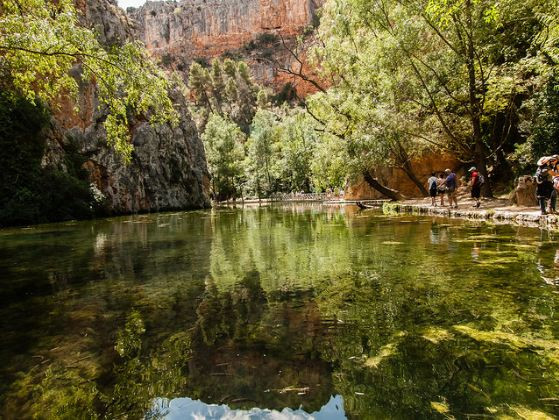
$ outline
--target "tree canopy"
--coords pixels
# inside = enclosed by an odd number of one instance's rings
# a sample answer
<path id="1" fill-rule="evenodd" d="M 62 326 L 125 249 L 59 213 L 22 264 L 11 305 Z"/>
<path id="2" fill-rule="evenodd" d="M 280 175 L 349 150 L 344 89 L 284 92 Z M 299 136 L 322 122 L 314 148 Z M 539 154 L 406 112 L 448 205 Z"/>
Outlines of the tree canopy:
<path id="1" fill-rule="evenodd" d="M 107 114 L 104 126 L 107 133 L 107 140 L 126 161 L 130 159 L 132 148 L 130 141 L 129 125 L 131 116 L 146 115 L 152 123 L 175 122 L 178 116 L 168 95 L 172 83 L 149 57 L 142 45 L 137 42 L 125 42 L 120 45 L 106 46 L 101 44 L 93 31 L 81 25 L 78 12 L 71 0 L 0 0 L 0 76 L 2 88 L 23 96 L 32 102 L 48 102 L 54 107 L 62 95 L 70 95 L 76 98 L 81 83 L 92 83 L 96 85 L 99 105 Z"/>

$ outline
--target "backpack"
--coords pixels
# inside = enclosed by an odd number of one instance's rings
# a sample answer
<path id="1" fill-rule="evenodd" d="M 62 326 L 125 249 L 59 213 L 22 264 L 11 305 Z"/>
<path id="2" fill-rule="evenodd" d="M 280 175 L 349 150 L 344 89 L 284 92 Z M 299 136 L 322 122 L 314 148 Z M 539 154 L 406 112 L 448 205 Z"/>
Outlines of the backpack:
<path id="1" fill-rule="evenodd" d="M 480 186 L 484 184 L 485 183 L 485 179 L 483 175 L 482 174 L 478 174 L 478 183 Z"/>
<path id="2" fill-rule="evenodd" d="M 437 182 L 435 181 L 436 182 L 432 182 L 430 186 L 430 190 L 429 190 L 431 194 L 436 194 L 437 190 L 438 190 L 437 186 Z"/>
<path id="3" fill-rule="evenodd" d="M 536 181 L 539 184 L 544 183 L 548 178 L 548 168 L 545 166 L 539 166 L 537 170 L 535 175 Z"/>

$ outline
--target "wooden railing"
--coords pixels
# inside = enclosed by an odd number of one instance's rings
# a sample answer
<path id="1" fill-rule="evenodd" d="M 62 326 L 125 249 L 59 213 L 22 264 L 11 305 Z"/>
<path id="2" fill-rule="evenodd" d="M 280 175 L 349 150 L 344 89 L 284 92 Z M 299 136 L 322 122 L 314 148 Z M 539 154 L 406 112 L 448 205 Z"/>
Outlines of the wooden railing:
<path id="1" fill-rule="evenodd" d="M 269 200 L 276 201 L 324 201 L 338 199 L 344 198 L 332 193 L 276 193 L 271 196 Z"/>

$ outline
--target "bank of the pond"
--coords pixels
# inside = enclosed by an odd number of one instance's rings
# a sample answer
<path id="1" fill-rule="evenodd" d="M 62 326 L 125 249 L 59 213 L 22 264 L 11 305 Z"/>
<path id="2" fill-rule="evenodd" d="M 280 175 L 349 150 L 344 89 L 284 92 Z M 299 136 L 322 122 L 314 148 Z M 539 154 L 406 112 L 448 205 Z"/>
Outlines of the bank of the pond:
<path id="1" fill-rule="evenodd" d="M 532 226 L 547 229 L 559 230 L 559 215 L 541 215 L 539 209 L 535 207 L 520 207 L 511 205 L 508 200 L 496 199 L 483 199 L 481 207 L 479 208 L 472 207 L 472 200 L 466 200 L 459 204 L 458 208 L 450 208 L 447 206 L 431 206 L 430 199 L 421 199 L 417 200 L 410 200 L 399 202 L 388 202 L 383 204 L 383 209 L 385 213 L 400 213 L 421 214 L 478 220 L 488 220 L 500 223 L 506 223 L 527 226 Z"/>

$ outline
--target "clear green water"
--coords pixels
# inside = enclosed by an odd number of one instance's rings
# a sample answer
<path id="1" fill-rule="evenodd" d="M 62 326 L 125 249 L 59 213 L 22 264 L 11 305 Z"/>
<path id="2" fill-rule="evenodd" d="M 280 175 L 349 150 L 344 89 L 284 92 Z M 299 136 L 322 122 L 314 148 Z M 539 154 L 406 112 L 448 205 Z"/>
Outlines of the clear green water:
<path id="1" fill-rule="evenodd" d="M 341 395 L 348 418 L 435 418 L 500 417 L 559 416 L 559 244 L 552 234 L 533 229 L 408 216 L 392 216 L 350 208 L 288 205 L 281 207 L 149 215 L 0 231 L 0 418 L 139 418 L 149 416 L 156 398 L 188 397 L 237 409 L 300 407 L 309 413 L 320 409 L 334 395 Z"/>

